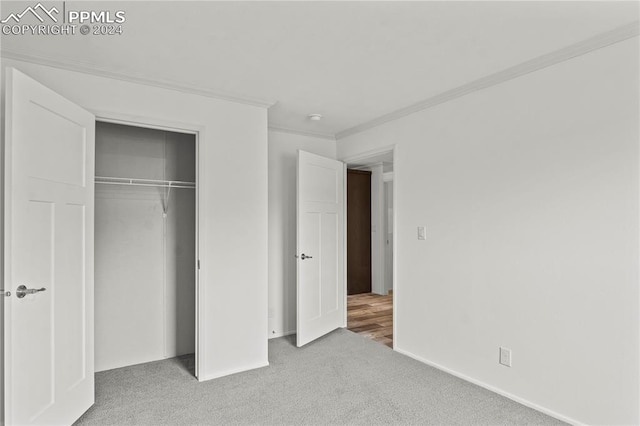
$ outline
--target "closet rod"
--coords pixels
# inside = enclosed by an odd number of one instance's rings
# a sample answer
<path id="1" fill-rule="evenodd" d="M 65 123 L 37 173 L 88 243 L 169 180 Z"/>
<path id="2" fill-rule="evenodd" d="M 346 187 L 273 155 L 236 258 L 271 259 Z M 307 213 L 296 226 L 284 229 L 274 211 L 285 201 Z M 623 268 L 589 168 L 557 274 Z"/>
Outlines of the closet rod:
<path id="1" fill-rule="evenodd" d="M 163 180 L 142 179 L 136 178 L 105 177 L 102 176 L 95 176 L 95 184 L 122 185 L 140 186 L 151 187 L 178 188 L 191 189 L 195 189 L 196 185 L 194 182 Z"/>

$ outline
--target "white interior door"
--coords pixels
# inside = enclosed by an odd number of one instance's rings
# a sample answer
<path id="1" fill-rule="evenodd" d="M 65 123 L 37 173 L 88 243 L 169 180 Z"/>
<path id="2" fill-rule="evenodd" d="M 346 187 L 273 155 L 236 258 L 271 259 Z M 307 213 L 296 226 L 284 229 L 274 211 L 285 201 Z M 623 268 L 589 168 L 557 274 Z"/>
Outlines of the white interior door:
<path id="1" fill-rule="evenodd" d="M 302 151 L 298 151 L 297 186 L 297 347 L 302 346 L 335 329 L 346 326 L 344 259 L 344 185 L 345 167 L 341 162 Z"/>
<path id="2" fill-rule="evenodd" d="M 94 150 L 95 116 L 16 70 L 8 69 L 6 89 L 5 178 L 5 291 L 12 293 L 4 298 L 4 330 L 5 416 L 6 424 L 71 424 L 94 403 L 93 276 L 94 192 Z"/>

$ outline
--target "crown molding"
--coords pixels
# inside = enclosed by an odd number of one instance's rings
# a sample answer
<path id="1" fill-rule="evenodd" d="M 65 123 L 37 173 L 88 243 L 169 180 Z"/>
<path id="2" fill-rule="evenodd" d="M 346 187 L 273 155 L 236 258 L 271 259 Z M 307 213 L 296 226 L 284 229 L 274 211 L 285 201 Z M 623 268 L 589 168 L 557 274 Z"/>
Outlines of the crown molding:
<path id="1" fill-rule="evenodd" d="M 268 128 L 271 131 L 302 136 L 312 137 L 336 141 L 335 135 L 327 133 L 318 132 L 303 130 L 289 128 L 281 126 L 273 125 L 269 125 Z"/>
<path id="2" fill-rule="evenodd" d="M 274 105 L 276 101 L 248 97 L 232 94 L 214 91 L 207 88 L 184 84 L 166 80 L 154 79 L 146 77 L 142 77 L 114 71 L 107 68 L 79 61 L 61 58 L 53 58 L 42 55 L 22 53 L 7 49 L 0 49 L 0 56 L 4 58 L 37 64 L 65 70 L 98 76 L 139 84 L 150 86 L 196 95 L 255 106 L 264 108 L 268 108 Z"/>
<path id="3" fill-rule="evenodd" d="M 269 126 L 270 130 L 283 133 L 320 138 L 335 141 L 365 131 L 383 124 L 461 97 L 466 95 L 516 78 L 637 36 L 640 32 L 640 21 L 636 21 L 585 40 L 484 77 L 408 106 L 339 132 L 335 135 L 326 133 L 295 129 L 274 125 Z M 144 85 L 162 88 L 186 93 L 266 108 L 273 106 L 278 101 L 253 98 L 213 91 L 206 88 L 168 81 L 136 76 L 118 72 L 83 62 L 18 52 L 7 49 L 0 49 L 0 57 L 27 62 Z"/>
<path id="4" fill-rule="evenodd" d="M 435 106 L 458 98 L 477 91 L 491 87 L 516 78 L 571 59 L 637 36 L 640 32 L 640 21 L 635 21 L 628 24 L 598 35 L 547 54 L 539 56 L 530 60 L 444 92 L 422 101 L 381 116 L 374 119 L 342 131 L 336 134 L 337 140 L 365 131 L 383 124 Z"/>

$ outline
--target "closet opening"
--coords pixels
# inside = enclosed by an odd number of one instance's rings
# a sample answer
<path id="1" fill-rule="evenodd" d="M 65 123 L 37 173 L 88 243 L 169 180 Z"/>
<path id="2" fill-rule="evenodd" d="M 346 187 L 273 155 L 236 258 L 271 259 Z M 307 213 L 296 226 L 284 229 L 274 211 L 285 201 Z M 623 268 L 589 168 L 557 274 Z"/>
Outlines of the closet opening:
<path id="1" fill-rule="evenodd" d="M 187 133 L 110 122 L 96 121 L 95 232 L 95 372 L 175 357 L 193 375 L 197 377 L 196 347 L 197 247 L 197 134 Z"/>

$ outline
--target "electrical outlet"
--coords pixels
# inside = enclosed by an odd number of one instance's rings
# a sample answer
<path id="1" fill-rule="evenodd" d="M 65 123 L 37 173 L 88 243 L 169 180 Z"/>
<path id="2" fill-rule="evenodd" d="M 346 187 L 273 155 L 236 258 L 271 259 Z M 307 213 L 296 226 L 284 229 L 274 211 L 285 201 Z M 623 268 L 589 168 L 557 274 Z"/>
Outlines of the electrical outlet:
<path id="1" fill-rule="evenodd" d="M 501 347 L 499 349 L 499 363 L 508 367 L 511 367 L 512 363 L 512 359 L 511 350 L 507 348 Z"/>

